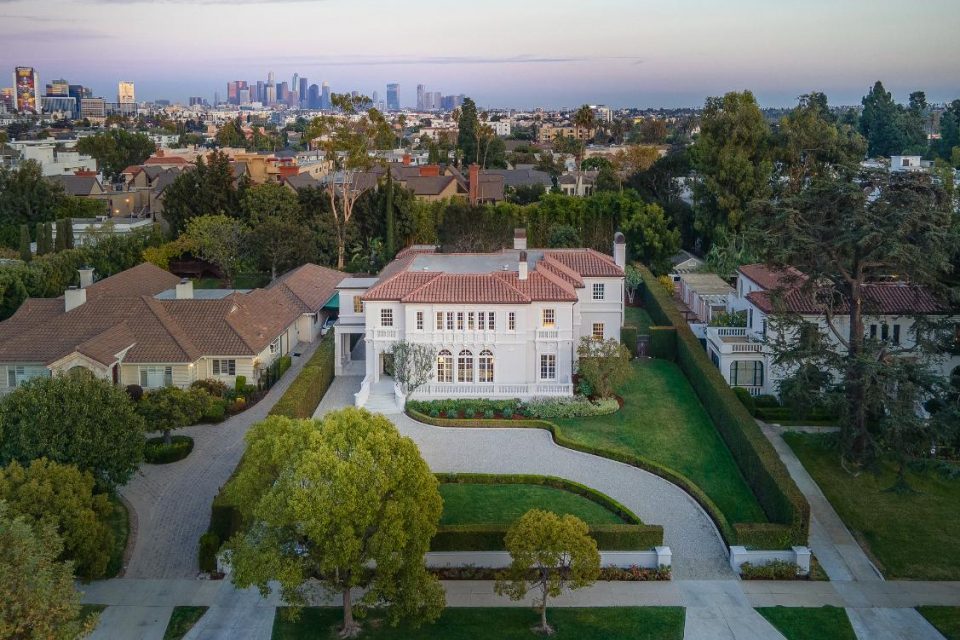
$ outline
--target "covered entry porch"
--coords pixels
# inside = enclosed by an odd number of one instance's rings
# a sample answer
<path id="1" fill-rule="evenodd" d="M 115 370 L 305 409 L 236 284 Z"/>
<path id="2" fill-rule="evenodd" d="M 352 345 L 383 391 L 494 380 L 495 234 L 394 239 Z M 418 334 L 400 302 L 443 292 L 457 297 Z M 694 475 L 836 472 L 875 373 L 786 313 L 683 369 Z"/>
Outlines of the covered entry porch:
<path id="1" fill-rule="evenodd" d="M 335 376 L 366 376 L 366 349 L 363 325 L 342 325 L 338 322 L 334 327 L 335 339 Z"/>

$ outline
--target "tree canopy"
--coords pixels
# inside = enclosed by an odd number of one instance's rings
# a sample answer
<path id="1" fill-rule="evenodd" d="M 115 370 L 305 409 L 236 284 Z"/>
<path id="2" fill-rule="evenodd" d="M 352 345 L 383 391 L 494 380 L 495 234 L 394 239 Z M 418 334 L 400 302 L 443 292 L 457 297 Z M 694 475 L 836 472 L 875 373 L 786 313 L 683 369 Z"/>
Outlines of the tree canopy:
<path id="1" fill-rule="evenodd" d="M 90 136 L 80 137 L 75 148 L 81 153 L 89 155 L 97 161 L 98 168 L 105 177 L 112 180 L 117 180 L 125 168 L 132 165 L 140 165 L 156 151 L 156 144 L 146 135 L 142 133 L 132 133 L 122 128 L 117 128 Z"/>

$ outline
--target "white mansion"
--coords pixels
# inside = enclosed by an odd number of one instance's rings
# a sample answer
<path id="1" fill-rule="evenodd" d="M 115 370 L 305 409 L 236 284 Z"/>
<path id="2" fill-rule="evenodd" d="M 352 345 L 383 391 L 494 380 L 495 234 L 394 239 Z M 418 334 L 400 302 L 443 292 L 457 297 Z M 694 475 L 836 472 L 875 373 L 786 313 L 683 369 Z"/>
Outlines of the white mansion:
<path id="1" fill-rule="evenodd" d="M 364 374 L 356 405 L 376 408 L 402 401 L 392 379 L 392 347 L 398 340 L 431 344 L 437 353 L 432 381 L 415 392 L 418 398 L 470 397 L 517 398 L 572 395 L 577 344 L 584 335 L 619 340 L 624 316 L 625 240 L 619 232 L 614 238 L 613 257 L 588 249 L 527 249 L 525 229 L 515 231 L 514 248 L 494 253 L 438 254 L 433 246 L 416 246 L 406 249 L 375 278 L 347 278 L 338 285 L 340 314 L 336 326 L 336 374 Z"/>

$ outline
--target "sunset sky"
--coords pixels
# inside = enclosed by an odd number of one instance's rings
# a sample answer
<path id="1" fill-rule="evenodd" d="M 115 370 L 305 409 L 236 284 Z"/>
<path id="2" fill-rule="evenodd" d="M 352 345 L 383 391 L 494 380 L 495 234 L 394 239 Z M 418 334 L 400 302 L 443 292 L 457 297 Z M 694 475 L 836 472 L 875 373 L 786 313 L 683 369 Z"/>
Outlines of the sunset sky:
<path id="1" fill-rule="evenodd" d="M 816 89 L 827 92 L 833 104 L 854 104 L 878 78 L 903 102 L 911 90 L 924 89 L 931 103 L 960 97 L 960 0 L 808 0 L 802 3 L 777 0 L 660 0 L 496 0 L 427 3 L 365 0 L 1 0 L 0 86 L 10 85 L 14 65 L 36 66 L 42 84 L 59 77 L 93 87 L 95 94 L 115 99 L 117 79 L 134 80 L 138 99 L 224 96 L 227 81 L 265 79 L 268 71 L 289 82 L 294 71 L 318 84 L 325 79 L 334 91 L 357 90 L 384 95 L 386 82 L 400 82 L 402 104 L 413 105 L 418 82 L 445 94 L 466 93 L 485 106 L 554 107 L 600 102 L 614 106 L 698 106 L 706 96 L 750 87 L 764 106 L 791 105 L 797 95 Z"/>

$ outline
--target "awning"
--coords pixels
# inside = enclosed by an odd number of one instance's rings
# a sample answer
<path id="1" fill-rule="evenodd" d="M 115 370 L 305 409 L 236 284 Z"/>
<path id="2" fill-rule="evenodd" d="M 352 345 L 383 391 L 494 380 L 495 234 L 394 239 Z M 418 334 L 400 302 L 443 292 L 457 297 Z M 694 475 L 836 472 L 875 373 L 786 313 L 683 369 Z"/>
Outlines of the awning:
<path id="1" fill-rule="evenodd" d="M 339 292 L 335 292 L 328 301 L 324 304 L 322 308 L 326 309 L 339 311 Z"/>

